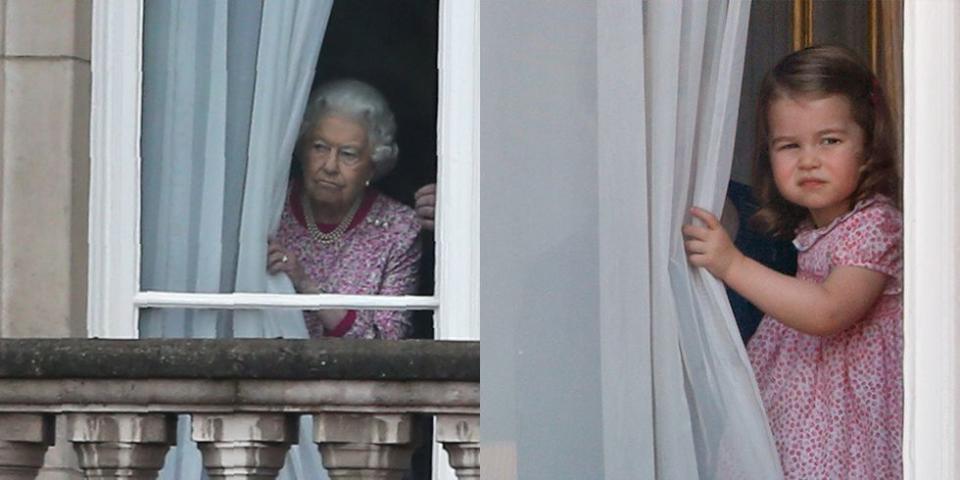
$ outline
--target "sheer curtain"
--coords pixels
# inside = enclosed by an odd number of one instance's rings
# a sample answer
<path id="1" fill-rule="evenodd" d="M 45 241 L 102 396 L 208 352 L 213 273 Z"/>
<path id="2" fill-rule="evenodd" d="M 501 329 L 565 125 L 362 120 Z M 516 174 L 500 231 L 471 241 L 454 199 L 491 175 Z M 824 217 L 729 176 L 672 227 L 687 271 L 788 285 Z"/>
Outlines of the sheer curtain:
<path id="1" fill-rule="evenodd" d="M 282 2 L 207 0 L 145 1 L 144 16 L 142 159 L 142 289 L 187 292 L 251 292 L 294 293 L 286 276 L 268 277 L 265 265 L 267 238 L 277 225 L 283 204 L 291 156 L 333 0 L 286 0 Z M 141 312 L 141 337 L 271 337 L 304 338 L 308 335 L 298 311 L 252 311 L 232 313 L 198 310 L 158 310 Z M 162 478 L 189 479 L 200 478 L 202 470 L 199 453 L 189 439 L 188 418 L 181 417 L 177 447 L 168 455 Z M 324 478 L 317 449 L 312 445 L 310 418 L 301 419 L 301 443 L 306 448 L 292 447 L 280 478 Z"/>
<path id="2" fill-rule="evenodd" d="M 243 200 L 242 184 L 247 166 L 247 154 L 261 10 L 259 2 L 207 2 L 178 0 L 144 2 L 142 133 L 141 137 L 142 237 L 141 289 L 187 292 L 230 292 L 235 281 L 240 211 Z M 215 337 L 232 335 L 226 315 L 209 311 L 149 310 L 141 312 L 141 335 L 147 337 Z"/>
<path id="3" fill-rule="evenodd" d="M 768 479 L 782 477 L 779 462 L 749 363 L 722 285 L 705 271 L 688 267 L 680 230 L 693 204 L 717 213 L 721 212 L 732 158 L 750 2 L 741 0 L 667 2 L 601 1 L 598 13 L 598 63 L 600 234 L 600 300 L 604 467 L 607 478 L 710 479 Z"/>
<path id="4" fill-rule="evenodd" d="M 236 290 L 249 292 L 294 293 L 292 285 L 285 275 L 266 276 L 266 236 L 277 228 L 285 198 L 290 159 L 293 153 L 323 37 L 333 0 L 300 0 L 279 2 L 264 2 L 256 69 L 257 73 L 250 130 L 249 163 L 243 190 L 244 198 L 239 235 Z M 300 311 L 279 310 L 270 312 L 242 311 L 234 315 L 234 335 L 241 337 L 308 337 Z"/>

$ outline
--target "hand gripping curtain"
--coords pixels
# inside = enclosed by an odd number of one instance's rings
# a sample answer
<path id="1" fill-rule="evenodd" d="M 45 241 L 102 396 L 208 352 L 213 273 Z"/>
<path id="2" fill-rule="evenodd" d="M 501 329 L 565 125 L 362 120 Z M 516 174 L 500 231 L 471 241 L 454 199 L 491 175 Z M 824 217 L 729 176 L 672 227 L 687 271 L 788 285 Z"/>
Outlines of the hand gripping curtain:
<path id="1" fill-rule="evenodd" d="M 145 1 L 142 148 L 142 289 L 187 292 L 247 292 L 294 293 L 286 276 L 268 277 L 265 265 L 267 238 L 278 222 L 287 185 L 289 164 L 333 0 L 288 0 L 277 2 L 206 0 Z M 300 312 L 276 311 L 225 312 L 163 309 L 141 312 L 141 337 L 270 337 L 305 338 L 307 334 Z M 183 415 L 178 428 L 178 447 L 171 450 L 160 478 L 188 480 L 202 477 L 200 454 L 189 438 L 189 419 Z M 301 448 L 292 446 L 280 479 L 326 479 L 311 438 L 310 418 L 301 418 Z"/>
<path id="2" fill-rule="evenodd" d="M 598 63 L 601 319 L 601 342 L 604 462 L 606 478 L 709 479 L 782 479 L 779 461 L 753 375 L 722 285 L 705 270 L 689 268 L 684 252 L 680 227 L 689 220 L 688 209 L 695 204 L 720 215 L 732 159 L 750 3 L 742 0 L 688 1 L 683 2 L 608 0 L 598 3 Z"/>

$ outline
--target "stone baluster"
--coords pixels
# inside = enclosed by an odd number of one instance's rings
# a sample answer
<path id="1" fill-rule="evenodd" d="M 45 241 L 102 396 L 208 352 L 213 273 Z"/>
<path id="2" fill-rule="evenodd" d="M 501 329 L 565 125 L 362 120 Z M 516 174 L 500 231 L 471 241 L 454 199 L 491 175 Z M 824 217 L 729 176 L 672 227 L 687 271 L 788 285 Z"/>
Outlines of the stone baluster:
<path id="1" fill-rule="evenodd" d="M 279 413 L 220 413 L 210 414 L 205 413 L 192 415 L 192 439 L 197 442 L 202 453 L 204 466 L 210 479 L 275 479 L 284 463 L 286 453 L 291 443 L 296 441 L 298 433 L 297 416 Z"/>
<path id="2" fill-rule="evenodd" d="M 67 415 L 67 437 L 72 443 L 78 455 L 79 464 L 87 480 L 126 479 L 155 479 L 164 462 L 168 447 L 175 443 L 176 431 L 175 416 L 166 414 L 111 413 L 72 413 Z"/>
<path id="3" fill-rule="evenodd" d="M 44 456 L 47 449 L 54 441 L 54 418 L 50 415 L 27 413 L 2 413 L 0 417 L 0 478 L 12 480 L 34 480 L 44 462 Z"/>
<path id="4" fill-rule="evenodd" d="M 436 418 L 436 439 L 443 444 L 444 448 L 448 453 L 450 464 L 454 469 L 459 480 L 480 479 L 480 420 L 478 414 L 469 415 L 438 414 Z"/>
<path id="5" fill-rule="evenodd" d="M 331 480 L 360 480 L 371 479 L 386 480 L 401 479 L 410 468 L 413 449 L 412 438 L 412 415 L 406 414 L 346 413 L 322 413 L 314 416 L 314 430 L 315 440 L 319 446 L 324 465 Z"/>

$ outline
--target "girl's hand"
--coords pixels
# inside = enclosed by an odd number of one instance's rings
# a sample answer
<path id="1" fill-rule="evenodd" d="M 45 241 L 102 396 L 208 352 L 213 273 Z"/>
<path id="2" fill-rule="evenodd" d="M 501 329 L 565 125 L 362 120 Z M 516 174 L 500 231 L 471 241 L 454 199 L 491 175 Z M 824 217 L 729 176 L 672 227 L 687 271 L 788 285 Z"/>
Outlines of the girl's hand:
<path id="1" fill-rule="evenodd" d="M 273 240 L 268 241 L 267 263 L 267 270 L 271 274 L 285 273 L 290 279 L 298 293 L 319 293 L 319 288 L 308 276 L 299 262 L 296 255 L 282 247 L 279 243 Z"/>
<path id="2" fill-rule="evenodd" d="M 729 236 L 715 216 L 709 212 L 694 206 L 689 212 L 695 217 L 703 221 L 705 226 L 690 224 L 683 226 L 682 232 L 685 237 L 684 244 L 689 263 L 698 267 L 704 267 L 712 274 L 723 282 L 731 266 L 744 255 L 734 246 Z"/>

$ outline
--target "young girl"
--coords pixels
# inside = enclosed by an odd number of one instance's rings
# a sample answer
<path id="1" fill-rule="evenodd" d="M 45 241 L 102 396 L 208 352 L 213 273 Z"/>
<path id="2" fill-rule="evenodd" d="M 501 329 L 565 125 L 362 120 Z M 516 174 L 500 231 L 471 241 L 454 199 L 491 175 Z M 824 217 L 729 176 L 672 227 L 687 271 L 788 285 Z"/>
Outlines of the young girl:
<path id="1" fill-rule="evenodd" d="M 689 263 L 706 269 L 767 313 L 747 348 L 787 479 L 901 478 L 902 383 L 901 216 L 896 205 L 899 187 L 893 126 L 889 109 L 875 77 L 852 53 L 840 47 L 822 46 L 798 51 L 784 58 L 764 79 L 759 96 L 757 142 L 754 184 L 763 207 L 754 220 L 773 235 L 793 235 L 798 252 L 798 276 L 782 275 L 744 256 L 735 248 L 714 215 L 695 207 L 690 212 L 706 226 L 686 225 L 683 230 Z"/>

